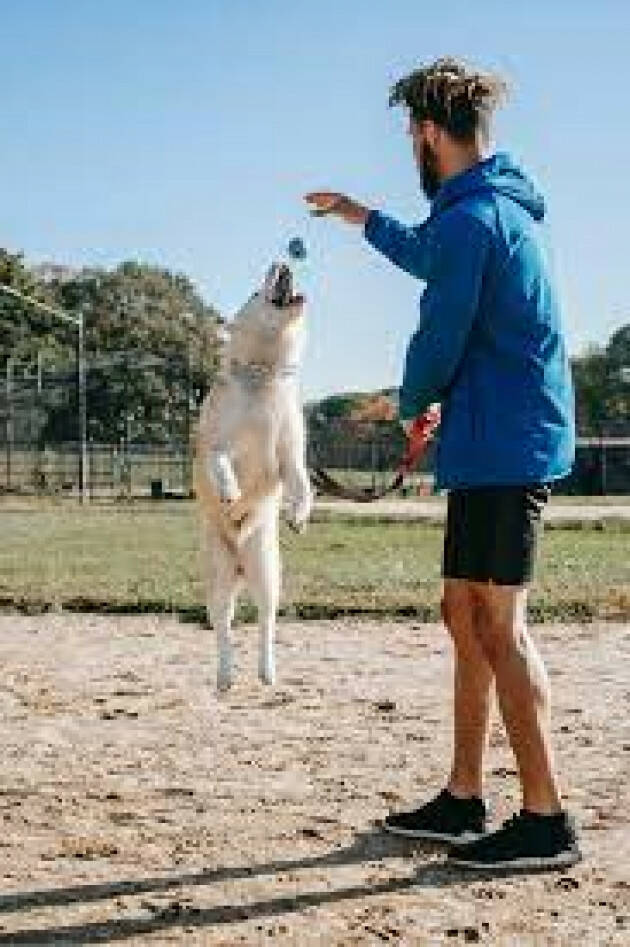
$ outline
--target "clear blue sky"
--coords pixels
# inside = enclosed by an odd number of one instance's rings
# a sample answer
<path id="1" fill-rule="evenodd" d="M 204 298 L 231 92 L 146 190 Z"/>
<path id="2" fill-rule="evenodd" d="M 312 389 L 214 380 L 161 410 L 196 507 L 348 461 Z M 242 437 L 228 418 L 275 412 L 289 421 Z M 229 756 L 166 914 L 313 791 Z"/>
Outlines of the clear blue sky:
<path id="1" fill-rule="evenodd" d="M 304 374 L 305 395 L 398 384 L 405 344 L 416 323 L 419 284 L 394 269 L 362 243 L 359 232 L 331 221 L 309 219 L 300 195 L 319 186 L 340 189 L 411 222 L 426 216 L 401 111 L 387 109 L 388 86 L 418 63 L 449 53 L 506 71 L 516 87 L 511 102 L 498 119 L 497 142 L 520 158 L 547 195 L 571 350 L 577 351 L 590 341 L 604 341 L 615 327 L 630 321 L 628 270 L 629 169 L 630 5 L 622 0 L 530 0 L 514 5 L 501 0 L 310 0 L 21 0 L 2 4 L 0 151 L 0 245 L 23 250 L 29 260 L 108 265 L 133 257 L 187 272 L 207 299 L 229 316 L 250 292 L 276 252 L 296 233 L 308 242 L 309 345 Z"/>

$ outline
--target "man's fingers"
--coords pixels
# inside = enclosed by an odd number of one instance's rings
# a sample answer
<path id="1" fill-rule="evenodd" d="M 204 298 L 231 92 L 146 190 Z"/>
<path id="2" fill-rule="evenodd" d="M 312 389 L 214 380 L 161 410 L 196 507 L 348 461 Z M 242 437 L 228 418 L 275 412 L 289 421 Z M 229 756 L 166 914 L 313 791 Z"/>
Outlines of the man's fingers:
<path id="1" fill-rule="evenodd" d="M 319 191 L 308 193 L 305 197 L 306 202 L 314 206 L 310 207 L 311 213 L 320 214 L 330 213 L 340 205 L 344 201 L 344 196 L 336 192 Z"/>
<path id="2" fill-rule="evenodd" d="M 338 192 L 324 191 L 316 191 L 314 192 L 310 192 L 304 196 L 306 201 L 326 206 L 339 200 L 344 196 Z"/>

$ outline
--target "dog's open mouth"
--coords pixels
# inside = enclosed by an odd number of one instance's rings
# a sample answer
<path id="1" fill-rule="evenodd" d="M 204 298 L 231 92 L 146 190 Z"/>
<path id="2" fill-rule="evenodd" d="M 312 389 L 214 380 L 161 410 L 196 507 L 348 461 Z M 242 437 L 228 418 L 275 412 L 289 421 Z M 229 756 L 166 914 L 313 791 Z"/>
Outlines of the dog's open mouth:
<path id="1" fill-rule="evenodd" d="M 285 264 L 277 265 L 272 284 L 271 298 L 271 302 L 279 308 L 284 308 L 302 303 L 305 299 L 302 295 L 293 293 L 293 278 L 291 270 L 289 266 Z"/>

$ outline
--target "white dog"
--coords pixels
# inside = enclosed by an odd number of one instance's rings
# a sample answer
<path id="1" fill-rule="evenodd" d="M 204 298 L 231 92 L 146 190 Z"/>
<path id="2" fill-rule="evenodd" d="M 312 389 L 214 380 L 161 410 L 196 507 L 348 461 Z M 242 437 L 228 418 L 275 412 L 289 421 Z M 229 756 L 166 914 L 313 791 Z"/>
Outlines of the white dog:
<path id="1" fill-rule="evenodd" d="M 305 433 L 296 375 L 301 354 L 304 298 L 293 294 L 291 269 L 285 265 L 273 264 L 260 291 L 254 294 L 226 329 L 218 382 L 201 407 L 195 467 L 195 482 L 202 522 L 202 546 L 206 572 L 208 617 L 217 634 L 218 656 L 217 686 L 223 691 L 233 683 L 231 628 L 237 594 L 242 583 L 247 586 L 258 609 L 260 638 L 259 677 L 270 685 L 275 680 L 274 633 L 280 586 L 280 564 L 278 526 L 280 506 L 283 495 L 290 524 L 302 531 L 311 511 L 312 494 L 305 462 Z"/>

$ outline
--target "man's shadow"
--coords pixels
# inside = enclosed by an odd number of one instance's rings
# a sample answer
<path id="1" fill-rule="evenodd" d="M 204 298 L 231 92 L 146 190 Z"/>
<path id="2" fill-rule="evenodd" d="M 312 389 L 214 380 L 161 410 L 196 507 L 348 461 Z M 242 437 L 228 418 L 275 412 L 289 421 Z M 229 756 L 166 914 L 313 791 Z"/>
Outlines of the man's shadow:
<path id="1" fill-rule="evenodd" d="M 166 906 L 148 905 L 149 916 L 18 931 L 0 935 L 0 943 L 19 944 L 110 942 L 151 933 L 174 926 L 201 927 L 232 923 L 248 919 L 295 913 L 309 907 L 402 891 L 419 886 L 442 887 L 461 880 L 461 875 L 445 863 L 432 861 L 413 870 L 408 876 L 392 878 L 378 883 L 296 893 L 267 900 L 239 905 L 227 904 L 209 908 L 198 908 L 174 902 Z M 414 853 L 437 850 L 434 844 L 407 840 L 387 834 L 379 829 L 358 834 L 350 846 L 296 859 L 275 859 L 265 863 L 223 867 L 192 873 L 125 881 L 117 881 L 0 895 L 0 912 L 13 912 L 49 906 L 67 906 L 126 896 L 163 893 L 181 887 L 200 886 L 306 869 L 349 865 L 395 857 L 409 857 Z"/>

